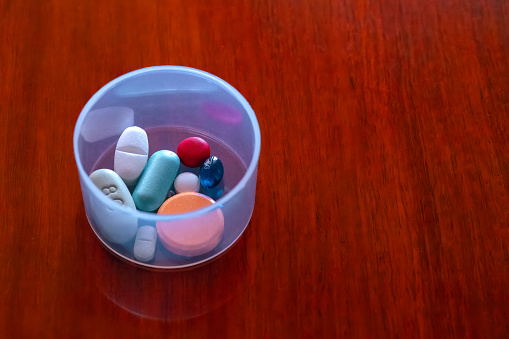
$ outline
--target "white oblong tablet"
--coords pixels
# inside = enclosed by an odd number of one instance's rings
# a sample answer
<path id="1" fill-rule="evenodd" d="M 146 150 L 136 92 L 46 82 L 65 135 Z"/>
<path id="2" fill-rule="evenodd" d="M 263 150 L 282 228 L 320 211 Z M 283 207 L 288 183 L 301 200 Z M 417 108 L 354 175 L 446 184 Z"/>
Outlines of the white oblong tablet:
<path id="1" fill-rule="evenodd" d="M 188 192 L 198 192 L 200 188 L 200 181 L 198 177 L 194 174 L 190 172 L 185 172 L 180 174 L 176 177 L 176 178 L 174 182 L 174 186 L 177 193 Z"/>
<path id="2" fill-rule="evenodd" d="M 116 147 L 114 162 L 114 169 L 128 186 L 133 186 L 138 180 L 147 162 L 149 149 L 148 138 L 146 132 L 138 126 L 132 126 L 125 129 L 119 138 Z"/>
<path id="3" fill-rule="evenodd" d="M 124 211 L 118 211 L 111 209 L 99 200 L 90 195 L 92 212 L 94 217 L 95 223 L 106 240 L 118 244 L 123 244 L 132 240 L 136 234 L 138 222 L 136 218 Z M 91 174 L 90 178 L 96 187 L 100 189 L 102 193 L 115 202 L 128 207 L 135 209 L 134 202 L 127 187 L 117 173 L 108 169 L 99 169 Z"/>
<path id="4" fill-rule="evenodd" d="M 138 225 L 138 221 L 137 218 L 123 211 L 116 211 L 111 209 L 97 199 L 92 198 L 91 201 L 92 214 L 97 227 L 106 240 L 112 243 L 119 244 L 125 244 L 130 242 L 135 237 Z"/>
<path id="5" fill-rule="evenodd" d="M 103 194 L 107 196 L 114 201 L 118 203 L 135 209 L 135 205 L 131 195 L 126 185 L 119 175 L 115 172 L 109 169 L 100 169 L 93 172 L 90 176 L 90 178 L 96 187 L 97 187 L 101 190 Z"/>
<path id="6" fill-rule="evenodd" d="M 143 226 L 138 229 L 135 240 L 134 247 L 134 255 L 135 259 L 141 262 L 148 262 L 154 258 L 157 240 L 157 232 L 155 228 L 151 226 Z"/>
<path id="7" fill-rule="evenodd" d="M 147 162 L 147 155 L 143 155 L 123 152 L 116 150 L 114 158 L 114 169 L 120 176 L 127 186 L 133 186 L 137 183 L 141 173 L 143 170 Z"/>

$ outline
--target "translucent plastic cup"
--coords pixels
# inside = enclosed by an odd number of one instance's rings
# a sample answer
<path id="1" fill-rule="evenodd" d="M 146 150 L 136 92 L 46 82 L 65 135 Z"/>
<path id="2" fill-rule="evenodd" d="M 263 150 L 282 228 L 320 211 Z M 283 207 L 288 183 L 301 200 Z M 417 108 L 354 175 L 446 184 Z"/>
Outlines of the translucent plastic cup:
<path id="1" fill-rule="evenodd" d="M 220 78 L 199 70 L 177 66 L 158 66 L 133 71 L 112 81 L 99 90 L 87 103 L 80 114 L 75 127 L 73 141 L 75 158 L 78 170 L 86 214 L 92 229 L 103 244 L 115 254 L 129 262 L 146 267 L 160 269 L 172 269 L 183 268 L 203 263 L 223 253 L 242 235 L 251 217 L 255 201 L 257 170 L 261 141 L 259 126 L 253 110 L 239 92 Z M 139 126 L 147 132 L 149 141 L 149 156 L 162 149 L 175 152 L 180 141 L 191 136 L 201 137 L 209 143 L 212 155 L 218 156 L 223 162 L 225 173 L 222 182 L 217 188 L 206 190 L 202 186 L 200 192 L 214 199 L 215 203 L 207 207 L 184 214 L 162 215 L 135 210 L 115 203 L 99 190 L 88 177 L 92 172 L 101 168 L 113 169 L 113 160 L 116 143 L 123 130 L 130 126 Z M 206 253 L 197 255 L 181 255 L 168 250 L 158 237 L 154 259 L 148 262 L 138 262 L 134 256 L 134 234 L 139 227 L 147 225 L 157 228 L 184 227 L 205 221 L 210 216 L 222 215 L 224 219 L 224 231 L 217 245 Z M 198 174 L 198 169 L 187 168 L 181 164 L 181 172 L 188 171 Z M 191 254 L 193 244 L 186 244 L 190 249 Z"/>

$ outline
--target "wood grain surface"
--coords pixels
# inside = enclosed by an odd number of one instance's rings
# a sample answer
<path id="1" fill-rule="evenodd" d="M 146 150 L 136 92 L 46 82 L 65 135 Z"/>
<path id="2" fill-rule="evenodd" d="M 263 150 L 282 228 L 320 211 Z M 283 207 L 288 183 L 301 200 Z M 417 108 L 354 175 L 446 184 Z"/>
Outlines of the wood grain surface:
<path id="1" fill-rule="evenodd" d="M 509 2 L 501 0 L 214 0 L 4 1 L 0 1 L 0 176 L 0 337 L 5 338 L 386 338 L 509 338 Z M 154 65 L 183 65 L 205 70 L 229 82 L 245 96 L 258 116 L 262 137 L 255 210 L 246 233 L 229 252 L 212 263 L 196 269 L 169 273 L 151 272 L 124 264 L 101 246 L 90 227 L 85 214 L 72 147 L 72 132 L 79 113 L 90 97 L 107 82 L 131 70 Z"/>

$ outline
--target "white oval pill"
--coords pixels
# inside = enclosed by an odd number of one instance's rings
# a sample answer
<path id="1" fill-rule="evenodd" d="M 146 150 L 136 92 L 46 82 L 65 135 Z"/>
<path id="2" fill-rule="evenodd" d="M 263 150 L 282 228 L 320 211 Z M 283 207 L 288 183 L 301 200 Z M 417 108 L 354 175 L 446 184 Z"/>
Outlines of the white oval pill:
<path id="1" fill-rule="evenodd" d="M 198 192 L 200 188 L 200 181 L 198 177 L 194 174 L 190 172 L 185 172 L 180 174 L 176 177 L 176 178 L 174 182 L 174 186 L 177 193 L 188 192 Z"/>
<path id="2" fill-rule="evenodd" d="M 117 143 L 114 160 L 114 169 L 124 181 L 127 186 L 133 186 L 137 181 L 147 162 L 149 149 L 147 133 L 139 127 L 135 126 L 132 126 L 125 129 L 121 135 Z"/>
<path id="3" fill-rule="evenodd" d="M 148 262 L 154 258 L 157 240 L 157 232 L 155 228 L 151 226 L 143 226 L 138 229 L 135 240 L 134 249 L 134 255 L 135 259 L 141 262 Z"/>
<path id="4" fill-rule="evenodd" d="M 123 244 L 132 240 L 136 234 L 138 222 L 137 219 L 124 211 L 116 211 L 111 209 L 100 201 L 91 195 L 92 210 L 95 222 L 101 233 L 108 241 L 119 244 Z M 90 178 L 96 187 L 100 189 L 102 193 L 115 202 L 122 205 L 135 209 L 134 202 L 127 187 L 118 174 L 108 169 L 99 169 L 91 174 Z"/>

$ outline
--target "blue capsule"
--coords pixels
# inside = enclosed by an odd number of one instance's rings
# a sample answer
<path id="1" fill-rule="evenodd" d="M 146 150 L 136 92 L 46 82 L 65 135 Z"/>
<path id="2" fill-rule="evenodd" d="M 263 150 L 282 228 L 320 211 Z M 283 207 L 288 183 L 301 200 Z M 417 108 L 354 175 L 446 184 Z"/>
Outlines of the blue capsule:
<path id="1" fill-rule="evenodd" d="M 220 159 L 215 156 L 211 156 L 203 163 L 200 169 L 199 173 L 199 177 L 201 185 L 205 188 L 209 189 L 214 187 L 219 184 L 223 177 L 224 173 L 224 168 L 222 163 Z"/>

